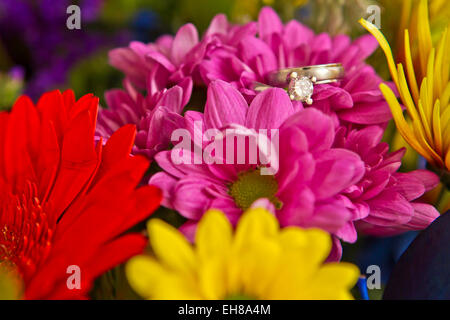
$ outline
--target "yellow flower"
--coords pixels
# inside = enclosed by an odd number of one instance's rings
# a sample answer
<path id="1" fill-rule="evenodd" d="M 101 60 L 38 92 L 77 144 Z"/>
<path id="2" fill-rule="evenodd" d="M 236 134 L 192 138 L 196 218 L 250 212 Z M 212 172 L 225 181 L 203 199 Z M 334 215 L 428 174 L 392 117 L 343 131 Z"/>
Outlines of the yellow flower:
<path id="1" fill-rule="evenodd" d="M 420 63 L 420 70 L 424 76 L 421 80 L 415 71 L 411 56 L 411 52 L 408 29 L 405 30 L 404 43 L 405 52 L 406 76 L 403 64 L 399 63 L 396 68 L 389 45 L 382 33 L 373 25 L 363 19 L 359 21 L 366 29 L 376 37 L 387 58 L 389 69 L 393 80 L 399 92 L 401 100 L 405 107 L 410 118 L 407 120 L 404 116 L 400 105 L 392 90 L 386 84 L 381 84 L 380 88 L 391 109 L 395 123 L 400 133 L 406 141 L 434 167 L 442 169 L 450 170 L 450 109 L 449 105 L 450 91 L 449 77 L 450 73 L 450 37 L 447 27 L 441 37 L 436 48 L 432 44 L 428 15 L 428 6 L 426 0 L 421 0 L 418 9 L 418 23 L 417 27 L 418 51 Z M 422 82 L 419 89 L 417 78 Z"/>
<path id="2" fill-rule="evenodd" d="M 417 27 L 419 19 L 418 11 L 420 0 L 381 0 L 380 3 L 386 13 L 383 20 L 384 25 L 383 29 L 390 30 L 394 30 L 394 34 L 388 34 L 388 39 L 393 40 L 393 45 L 394 57 L 405 63 L 404 48 L 404 30 L 409 28 L 411 44 L 417 42 Z M 445 28 L 450 18 L 450 2 L 447 0 L 428 0 L 429 8 L 429 21 L 433 45 L 436 44 L 442 32 Z M 412 60 L 414 64 L 419 63 L 418 55 L 418 51 L 412 48 Z M 400 12 L 400 15 L 388 14 L 393 12 Z M 421 74 L 419 69 L 416 74 Z"/>
<path id="3" fill-rule="evenodd" d="M 155 257 L 143 255 L 132 258 L 126 265 L 127 278 L 133 289 L 143 297 L 149 299 L 342 299 L 353 299 L 349 291 L 355 284 L 359 275 L 358 267 L 348 263 L 323 263 L 331 248 L 331 237 L 325 232 L 318 229 L 305 230 L 297 227 L 280 228 L 274 215 L 261 208 L 254 208 L 246 211 L 241 218 L 235 232 L 224 214 L 216 210 L 209 210 L 199 223 L 195 240 L 195 245 L 191 245 L 178 230 L 160 220 L 153 219 L 148 222 L 149 237 Z"/>

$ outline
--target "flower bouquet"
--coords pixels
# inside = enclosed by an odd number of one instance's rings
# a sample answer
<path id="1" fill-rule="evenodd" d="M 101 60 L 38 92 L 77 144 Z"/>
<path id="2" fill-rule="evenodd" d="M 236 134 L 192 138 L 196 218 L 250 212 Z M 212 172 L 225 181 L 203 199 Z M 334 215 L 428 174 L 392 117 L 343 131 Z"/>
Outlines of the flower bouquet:
<path id="1" fill-rule="evenodd" d="M 0 162 L 0 299 L 108 299 L 219 300 L 230 299 L 271 300 L 328 299 L 450 299 L 448 256 L 450 193 L 450 63 L 449 4 L 441 0 L 379 1 L 249 1 L 243 8 L 233 1 L 225 5 L 203 4 L 213 16 L 197 12 L 190 21 L 186 1 L 181 1 L 176 15 L 166 16 L 153 1 L 135 1 L 120 29 L 111 37 L 109 24 L 119 24 L 103 1 L 79 1 L 74 5 L 22 0 L 19 6 L 0 2 L 0 51 L 5 51 L 5 73 L 0 76 Z M 102 44 L 116 45 L 119 33 L 125 45 L 91 55 Z M 14 44 L 19 43 L 32 53 L 27 60 L 20 59 Z M 143 24 L 159 36 L 141 41 Z M 27 16 L 25 28 L 7 13 Z M 199 31 L 194 18 L 211 21 Z M 109 88 L 98 97 L 89 92 Z M 22 86 L 29 95 L 18 96 Z M 389 16 L 401 12 L 400 21 Z M 175 26 L 173 34 L 162 32 Z"/>

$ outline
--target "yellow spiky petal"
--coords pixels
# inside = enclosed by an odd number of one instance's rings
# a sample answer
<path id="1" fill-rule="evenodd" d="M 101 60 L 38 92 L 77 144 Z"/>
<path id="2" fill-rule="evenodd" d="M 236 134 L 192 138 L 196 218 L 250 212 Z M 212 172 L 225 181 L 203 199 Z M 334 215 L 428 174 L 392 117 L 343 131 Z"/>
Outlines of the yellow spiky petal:
<path id="1" fill-rule="evenodd" d="M 417 39 L 417 50 L 419 54 L 420 70 L 415 70 L 411 53 L 410 34 L 408 30 L 404 30 L 404 53 L 406 68 L 406 76 L 402 63 L 398 64 L 396 69 L 393 55 L 388 42 L 381 32 L 373 25 L 363 19 L 359 21 L 378 41 L 385 54 L 391 76 L 397 88 L 402 102 L 411 121 L 406 120 L 401 107 L 391 89 L 383 84 L 379 86 L 390 107 L 396 126 L 406 142 L 425 158 L 432 165 L 440 169 L 450 170 L 450 108 L 449 104 L 450 92 L 449 76 L 450 72 L 450 37 L 446 28 L 435 48 L 433 44 L 433 39 L 431 34 L 427 0 L 420 0 L 417 15 L 417 33 L 414 38 Z M 439 7 L 437 3 L 433 3 L 433 10 Z M 411 10 L 411 6 L 407 5 L 405 10 Z M 405 12 L 403 17 L 407 19 Z M 418 80 L 422 83 L 418 86 Z"/>

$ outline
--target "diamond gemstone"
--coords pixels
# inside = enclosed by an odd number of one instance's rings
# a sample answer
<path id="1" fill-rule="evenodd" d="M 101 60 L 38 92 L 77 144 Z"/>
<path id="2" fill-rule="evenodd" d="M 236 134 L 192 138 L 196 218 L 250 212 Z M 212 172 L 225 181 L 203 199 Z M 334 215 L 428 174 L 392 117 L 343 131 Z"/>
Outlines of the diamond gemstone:
<path id="1" fill-rule="evenodd" d="M 294 100 L 299 101 L 306 101 L 310 98 L 313 93 L 313 82 L 307 77 L 302 77 L 300 78 L 294 78 L 290 80 L 288 88 L 288 93 L 290 97 Z"/>

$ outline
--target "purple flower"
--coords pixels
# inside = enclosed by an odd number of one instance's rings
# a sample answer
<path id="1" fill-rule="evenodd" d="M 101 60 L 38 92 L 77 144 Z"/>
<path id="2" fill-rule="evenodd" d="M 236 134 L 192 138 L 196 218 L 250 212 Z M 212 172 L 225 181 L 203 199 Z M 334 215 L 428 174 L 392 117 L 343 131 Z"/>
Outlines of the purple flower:
<path id="1" fill-rule="evenodd" d="M 79 2 L 81 9 L 82 20 L 83 26 L 81 30 L 70 30 L 66 28 L 66 20 L 68 16 L 66 12 L 67 7 L 72 4 L 70 0 L 42 0 L 38 1 L 28 0 L 1 0 L 0 5 L 0 40 L 15 64 L 21 64 L 27 70 L 27 85 L 24 92 L 33 98 L 37 98 L 44 92 L 66 83 L 69 71 L 78 61 L 99 49 L 103 47 L 118 45 L 123 41 L 119 36 L 112 36 L 89 29 L 89 24 L 98 17 L 104 0 L 84 0 Z"/>
<path id="2" fill-rule="evenodd" d="M 332 147 L 335 135 L 335 130 L 332 118 L 313 108 L 296 109 L 285 92 L 277 88 L 270 89 L 256 96 L 249 107 L 243 96 L 233 86 L 221 81 L 212 82 L 208 90 L 208 98 L 204 114 L 190 111 L 186 113 L 186 125 L 191 137 L 195 135 L 194 121 L 202 121 L 204 127 L 200 134 L 214 128 L 223 134 L 223 142 L 230 136 L 238 135 L 249 138 L 249 142 L 245 148 L 246 160 L 242 162 L 234 161 L 234 164 L 227 161 L 227 152 L 235 151 L 235 145 L 227 145 L 222 154 L 222 161 L 193 164 L 194 152 L 187 150 L 183 151 L 183 159 L 192 160 L 185 163 L 175 163 L 172 156 L 172 151 L 164 151 L 157 154 L 155 159 L 164 172 L 157 173 L 151 178 L 149 183 L 160 187 L 164 193 L 163 205 L 178 211 L 190 221 L 181 228 L 191 237 L 197 222 L 208 208 L 217 208 L 225 212 L 232 223 L 236 222 L 243 211 L 262 198 L 266 198 L 266 206 L 273 209 L 282 226 L 295 225 L 305 227 L 318 227 L 337 235 L 351 220 L 357 208 L 342 192 L 357 183 L 364 176 L 364 164 L 356 153 L 344 149 Z M 279 129 L 279 133 L 271 133 L 269 137 L 276 145 L 279 140 L 279 149 L 276 155 L 265 152 L 266 159 L 279 159 L 278 169 L 274 175 L 264 175 L 260 173 L 267 164 L 260 155 L 256 163 L 251 163 L 249 153 L 251 141 L 257 141 L 263 129 L 268 134 L 271 129 Z M 211 147 L 217 140 L 199 145 L 202 154 Z M 258 150 L 267 149 L 264 143 L 257 142 Z"/>
<path id="3" fill-rule="evenodd" d="M 163 204 L 178 211 L 190 221 L 181 228 L 192 237 L 197 221 L 208 208 L 217 208 L 225 212 L 233 223 L 237 220 L 242 211 L 261 198 L 265 198 L 267 207 L 272 208 L 282 226 L 296 225 L 304 227 L 320 227 L 334 235 L 335 244 L 332 259 L 339 259 L 341 254 L 339 239 L 349 242 L 355 242 L 357 238 L 357 227 L 362 232 L 379 235 L 388 235 L 425 228 L 439 215 L 434 207 L 417 201 L 425 192 L 436 186 L 439 180 L 433 173 L 423 170 L 406 173 L 398 173 L 404 151 L 389 153 L 387 143 L 380 143 L 383 131 L 380 126 L 369 126 L 365 128 L 348 130 L 344 125 L 336 128 L 332 118 L 313 108 L 304 109 L 301 104 L 293 104 L 284 90 L 277 88 L 269 89 L 255 96 L 249 106 L 242 94 L 230 84 L 219 80 L 210 83 L 204 113 L 189 111 L 185 114 L 186 128 L 192 138 L 197 133 L 203 135 L 209 130 L 216 129 L 223 133 L 223 142 L 229 135 L 225 129 L 232 127 L 256 140 L 257 134 L 250 130 L 279 129 L 278 170 L 273 176 L 261 176 L 259 170 L 264 167 L 261 163 L 252 164 L 246 163 L 237 164 L 219 163 L 178 164 L 173 162 L 170 151 L 165 151 L 156 155 L 155 159 L 164 172 L 158 173 L 150 179 L 150 184 L 154 184 L 163 189 L 165 195 Z M 212 142 L 204 141 L 199 144 L 195 141 L 202 153 L 211 148 Z M 249 149 L 247 144 L 240 152 L 246 155 Z M 187 159 L 193 158 L 195 154 L 187 153 Z M 196 121 L 203 123 L 201 128 L 195 125 Z M 226 159 L 227 147 L 222 155 Z"/>
<path id="4" fill-rule="evenodd" d="M 254 97 L 255 93 L 252 89 L 254 81 L 265 82 L 267 73 L 283 68 L 332 63 L 342 63 L 345 70 L 345 76 L 338 84 L 324 84 L 315 86 L 312 106 L 332 116 L 336 124 L 368 125 L 373 124 L 384 124 L 391 119 L 391 113 L 378 87 L 382 80 L 371 67 L 363 61 L 377 48 L 377 41 L 371 36 L 363 36 L 353 42 L 346 34 L 332 37 L 325 33 L 316 35 L 312 30 L 295 20 L 283 25 L 276 13 L 270 8 L 266 7 L 261 10 L 258 21 L 258 38 L 252 34 L 244 36 L 239 43 L 231 48 L 223 45 L 218 45 L 210 49 L 200 65 L 199 69 L 205 83 L 218 79 L 224 80 L 231 83 L 236 87 L 250 100 Z"/>
<path id="5" fill-rule="evenodd" d="M 182 27 L 174 37 L 164 35 L 153 44 L 134 42 L 127 48 L 116 49 L 110 53 L 111 63 L 125 73 L 130 82 L 139 88 L 151 90 L 152 94 L 190 78 L 195 85 L 209 85 L 204 112 L 187 111 L 182 118 L 180 114 L 187 100 L 180 104 L 168 99 L 167 111 L 160 117 L 153 111 L 141 113 L 129 110 L 142 110 L 129 102 L 143 99 L 121 98 L 109 103 L 115 111 L 105 122 L 115 119 L 109 131 L 115 130 L 119 119 L 127 119 L 128 123 L 152 123 L 153 116 L 158 126 L 142 125 L 142 150 L 151 150 L 150 156 L 169 147 L 171 130 L 183 128 L 191 137 L 186 145 L 194 148 L 182 151 L 181 163 L 174 160 L 173 151 L 161 151 L 154 158 L 163 170 L 152 177 L 149 183 L 159 186 L 164 192 L 164 205 L 177 211 L 189 220 L 181 229 L 192 238 L 197 222 L 208 208 L 217 208 L 226 213 L 232 223 L 236 222 L 242 211 L 257 204 L 272 210 L 282 226 L 318 227 L 332 233 L 334 241 L 333 260 L 339 259 L 341 254 L 340 240 L 355 243 L 358 231 L 378 235 L 390 235 L 409 230 L 420 230 L 429 225 L 439 214 L 434 207 L 419 202 L 419 198 L 439 182 L 433 173 L 422 170 L 405 173 L 398 172 L 404 151 L 389 152 L 389 146 L 381 141 L 383 129 L 391 117 L 389 108 L 378 88 L 382 80 L 364 60 L 377 48 L 377 41 L 371 36 L 364 36 L 354 41 L 343 35 L 331 37 L 327 34 L 316 34 L 295 20 L 283 25 L 273 9 L 263 8 L 257 22 L 239 26 L 230 25 L 223 14 L 216 16 L 201 40 L 194 26 L 189 24 Z M 283 89 L 273 88 L 258 94 L 252 89 L 254 81 L 265 82 L 267 73 L 281 68 L 330 63 L 342 62 L 346 73 L 342 80 L 334 84 L 315 85 L 312 106 L 304 108 L 301 102 L 291 101 Z M 222 146 L 225 140 L 239 138 L 246 140 L 245 145 Z M 276 163 L 274 175 L 260 175 L 268 166 L 268 158 Z M 214 161 L 193 161 L 214 149 Z M 241 162 L 228 163 L 227 154 L 235 157 L 239 151 L 243 157 Z M 249 161 L 252 142 L 259 152 L 255 162 Z M 154 110 L 157 103 L 154 99 L 143 109 Z M 270 143 L 270 149 L 262 143 L 264 134 Z M 212 131 L 218 135 L 209 140 Z M 195 135 L 208 138 L 196 140 Z M 275 154 L 271 148 L 277 146 Z"/>
<path id="6" fill-rule="evenodd" d="M 8 73 L 9 77 L 11 77 L 11 79 L 18 81 L 23 81 L 24 77 L 24 69 L 20 66 L 16 66 L 12 68 L 11 68 Z"/>
<path id="7" fill-rule="evenodd" d="M 179 29 L 175 36 L 165 35 L 157 39 L 155 43 L 146 44 L 135 41 L 130 43 L 129 47 L 125 48 L 118 48 L 110 51 L 109 55 L 110 63 L 115 67 L 125 73 L 132 83 L 139 88 L 145 88 L 149 72 L 155 74 L 155 82 L 160 89 L 176 83 L 187 77 L 192 77 L 196 83 L 203 82 L 198 71 L 198 66 L 207 54 L 211 47 L 222 46 L 226 46 L 231 50 L 239 44 L 243 38 L 256 34 L 256 23 L 250 23 L 243 26 L 238 26 L 229 24 L 225 15 L 219 13 L 211 22 L 209 27 L 201 39 L 199 39 L 198 31 L 193 24 L 186 24 Z"/>
<path id="8" fill-rule="evenodd" d="M 195 27 L 191 24 L 183 25 L 174 37 L 167 35 L 160 37 L 155 43 L 145 44 L 141 42 L 134 41 L 126 48 L 118 48 L 110 51 L 109 58 L 112 65 L 125 73 L 127 90 L 112 90 L 106 94 L 107 103 L 110 109 L 101 111 L 99 115 L 97 134 L 107 138 L 123 124 L 135 124 L 139 128 L 133 153 L 142 153 L 151 159 L 155 153 L 169 147 L 171 132 L 181 126 L 180 114 L 184 107 L 188 103 L 192 89 L 192 79 L 201 80 L 200 76 L 196 73 L 197 67 L 210 46 L 216 43 L 235 45 L 245 36 L 256 32 L 255 22 L 242 26 L 231 26 L 224 15 L 217 15 L 213 20 L 200 41 Z M 147 90 L 147 98 L 142 97 L 134 87 Z"/>
<path id="9" fill-rule="evenodd" d="M 390 154 L 388 143 L 381 142 L 383 131 L 379 126 L 370 126 L 360 130 L 351 130 L 348 134 L 343 126 L 338 129 L 334 146 L 350 150 L 358 154 L 365 163 L 366 171 L 364 176 L 358 183 L 347 190 L 345 194 L 353 203 L 359 207 L 356 225 L 359 230 L 369 234 L 382 236 L 393 235 L 412 230 L 421 230 L 425 228 L 435 219 L 439 216 L 439 212 L 431 205 L 416 201 L 425 193 L 438 185 L 440 179 L 433 173 L 426 170 L 417 170 L 405 173 L 397 172 L 401 165 L 401 161 L 406 149 L 401 149 Z M 350 238 L 356 239 L 356 231 L 352 222 L 345 230 Z"/>
<path id="10" fill-rule="evenodd" d="M 180 114 L 189 100 L 192 89 L 192 79 L 186 78 L 171 88 L 160 91 L 150 85 L 147 89 L 147 96 L 144 96 L 136 90 L 128 80 L 123 81 L 125 90 L 115 89 L 109 91 L 105 93 L 105 98 L 109 108 L 100 110 L 99 113 L 96 131 L 97 136 L 101 136 L 106 140 L 117 130 L 121 127 L 127 124 L 135 124 L 137 127 L 137 134 L 133 151 L 134 154 L 142 154 L 146 156 L 150 159 L 158 152 L 168 148 L 172 131 L 184 125 L 184 120 Z"/>

